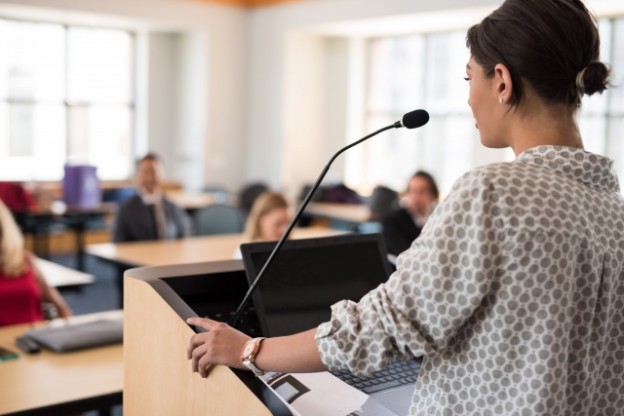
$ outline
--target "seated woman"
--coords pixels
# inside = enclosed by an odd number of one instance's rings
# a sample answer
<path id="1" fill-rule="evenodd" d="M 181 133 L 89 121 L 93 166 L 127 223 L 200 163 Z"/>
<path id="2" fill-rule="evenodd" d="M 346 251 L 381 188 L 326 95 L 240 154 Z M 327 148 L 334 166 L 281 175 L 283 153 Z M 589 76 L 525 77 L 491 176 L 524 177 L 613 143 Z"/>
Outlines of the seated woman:
<path id="1" fill-rule="evenodd" d="M 55 306 L 60 317 L 69 317 L 72 312 L 55 288 L 49 286 L 34 263 L 34 257 L 24 249 L 24 238 L 8 208 L 0 200 L 0 326 L 34 322 L 43 320 L 42 302 L 50 302 Z"/>
<path id="2" fill-rule="evenodd" d="M 270 191 L 264 193 L 256 199 L 247 220 L 244 233 L 246 242 L 267 241 L 275 241 L 279 240 L 286 229 L 291 219 L 288 203 L 282 194 Z M 241 258 L 240 249 L 235 252 L 235 258 Z"/>

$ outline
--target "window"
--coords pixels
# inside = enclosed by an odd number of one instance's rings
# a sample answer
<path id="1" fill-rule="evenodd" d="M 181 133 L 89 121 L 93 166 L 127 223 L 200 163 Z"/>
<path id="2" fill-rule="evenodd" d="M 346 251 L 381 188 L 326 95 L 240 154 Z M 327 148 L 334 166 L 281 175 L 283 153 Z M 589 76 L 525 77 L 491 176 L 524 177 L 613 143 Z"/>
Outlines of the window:
<path id="1" fill-rule="evenodd" d="M 63 166 L 67 163 L 86 163 L 96 165 L 101 179 L 119 179 L 128 177 L 131 170 L 134 112 L 132 76 L 134 39 L 130 33 L 118 30 L 66 26 L 55 24 L 0 20 L 0 167 L 0 180 L 57 180 L 63 177 Z"/>
<path id="2" fill-rule="evenodd" d="M 479 142 L 479 137 L 468 104 L 468 85 L 463 79 L 469 54 L 465 46 L 465 31 L 379 38 L 368 40 L 365 131 L 372 131 L 400 119 L 404 112 L 419 108 L 426 108 L 432 118 L 425 128 L 409 131 L 390 131 L 383 140 L 370 141 L 352 150 L 352 154 L 346 165 L 346 183 L 365 194 L 379 183 L 403 191 L 409 177 L 418 169 L 426 170 L 434 175 L 443 194 L 448 192 L 453 183 L 464 173 L 477 166 L 498 161 L 512 160 L 514 156 L 511 150 L 486 149 Z M 602 43 L 601 60 L 612 65 L 614 86 L 602 95 L 585 98 L 579 117 L 579 124 L 588 150 L 614 158 L 619 176 L 624 180 L 624 144 L 620 132 L 624 130 L 624 18 L 616 19 L 604 19 L 599 22 Z"/>

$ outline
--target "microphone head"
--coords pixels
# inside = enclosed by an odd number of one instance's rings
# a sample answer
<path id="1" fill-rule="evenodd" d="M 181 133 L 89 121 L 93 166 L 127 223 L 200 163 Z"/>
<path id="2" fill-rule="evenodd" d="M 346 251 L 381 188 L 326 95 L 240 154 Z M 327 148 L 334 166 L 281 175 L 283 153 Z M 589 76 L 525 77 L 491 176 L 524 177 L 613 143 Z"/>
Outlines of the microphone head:
<path id="1" fill-rule="evenodd" d="M 407 113 L 402 117 L 401 125 L 406 128 L 411 129 L 421 127 L 426 124 L 429 120 L 429 116 L 428 112 L 422 109 L 418 109 Z"/>

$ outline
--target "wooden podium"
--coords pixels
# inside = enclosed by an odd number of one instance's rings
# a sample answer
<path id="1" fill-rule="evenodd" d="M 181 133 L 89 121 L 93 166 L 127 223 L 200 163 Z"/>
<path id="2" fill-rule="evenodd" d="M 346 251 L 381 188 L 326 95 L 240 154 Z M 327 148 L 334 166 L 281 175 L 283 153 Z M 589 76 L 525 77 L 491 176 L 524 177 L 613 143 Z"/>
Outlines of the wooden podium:
<path id="1" fill-rule="evenodd" d="M 241 260 L 228 261 L 182 265 L 138 268 L 126 271 L 124 278 L 124 369 L 123 412 L 125 416 L 146 415 L 292 415 L 275 394 L 249 372 L 231 369 L 223 366 L 215 366 L 206 380 L 191 371 L 191 362 L 185 357 L 189 339 L 195 332 L 184 320 L 190 316 L 213 316 L 224 310 L 234 310 L 248 287 Z"/>

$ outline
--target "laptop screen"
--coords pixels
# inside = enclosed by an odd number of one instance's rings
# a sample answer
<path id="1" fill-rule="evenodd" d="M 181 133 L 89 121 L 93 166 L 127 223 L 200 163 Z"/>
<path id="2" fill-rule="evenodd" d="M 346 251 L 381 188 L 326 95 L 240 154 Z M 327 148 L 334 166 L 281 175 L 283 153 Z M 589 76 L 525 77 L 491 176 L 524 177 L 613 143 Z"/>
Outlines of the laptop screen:
<path id="1" fill-rule="evenodd" d="M 348 234 L 339 236 L 286 241 L 272 263 L 256 290 L 253 300 L 264 336 L 274 336 L 287 335 L 313 328 L 328 320 L 331 315 L 330 305 L 344 299 L 357 301 L 369 291 L 387 280 L 390 274 L 385 245 L 380 234 Z M 248 280 L 252 282 L 261 270 L 276 243 L 272 242 L 242 244 L 241 250 Z"/>

